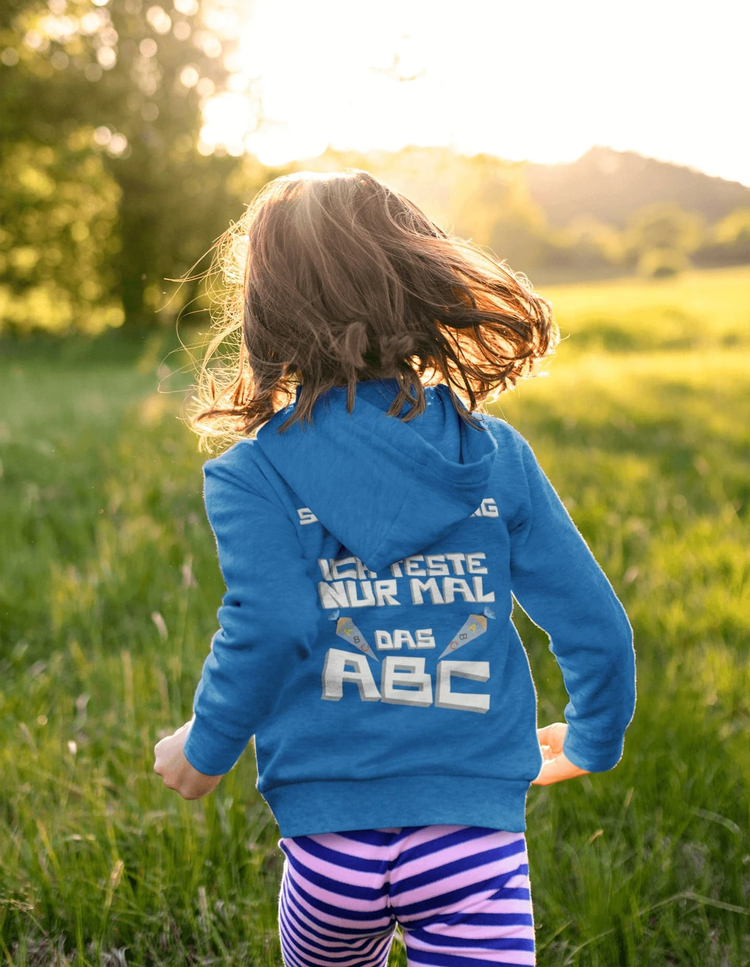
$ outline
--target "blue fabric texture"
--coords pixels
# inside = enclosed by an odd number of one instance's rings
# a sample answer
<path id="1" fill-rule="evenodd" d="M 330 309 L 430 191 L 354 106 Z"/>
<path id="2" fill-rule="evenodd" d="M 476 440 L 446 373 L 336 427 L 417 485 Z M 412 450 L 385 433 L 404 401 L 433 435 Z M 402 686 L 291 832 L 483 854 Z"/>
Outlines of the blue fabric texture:
<path id="1" fill-rule="evenodd" d="M 183 751 L 194 768 L 209 776 L 229 772 L 253 738 L 259 789 L 286 837 L 368 828 L 452 824 L 525 832 L 526 795 L 543 762 L 537 735 L 537 696 L 526 652 L 512 620 L 513 598 L 548 636 L 567 691 L 565 755 L 579 767 L 596 773 L 617 765 L 637 702 L 633 633 L 624 608 L 524 437 L 503 419 L 475 411 L 481 429 L 468 426 L 457 413 L 466 407 L 445 383 L 426 388 L 426 412 L 407 421 L 386 414 L 399 390 L 396 378 L 359 381 L 352 411 L 347 411 L 347 387 L 334 387 L 315 400 L 312 426 L 297 423 L 278 433 L 304 391 L 255 433 L 204 464 L 204 499 L 226 588 L 211 645 L 193 701 L 193 722 Z"/>

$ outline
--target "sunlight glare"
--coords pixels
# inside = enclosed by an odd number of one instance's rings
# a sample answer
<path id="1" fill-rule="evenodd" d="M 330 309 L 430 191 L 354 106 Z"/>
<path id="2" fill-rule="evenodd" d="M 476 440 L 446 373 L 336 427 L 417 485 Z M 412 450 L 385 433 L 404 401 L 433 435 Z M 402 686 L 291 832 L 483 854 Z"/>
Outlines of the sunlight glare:
<path id="1" fill-rule="evenodd" d="M 640 153 L 749 181 L 743 130 L 736 122 L 739 100 L 719 93 L 742 90 L 747 78 L 747 63 L 738 55 L 740 31 L 727 33 L 717 10 L 708 20 L 633 0 L 626 16 L 596 0 L 574 0 L 568 5 L 487 4 L 482 0 L 465 0 L 459 5 L 436 5 L 428 0 L 381 0 L 376 9 L 340 0 L 236 0 L 238 53 L 227 66 L 238 71 L 219 107 L 212 107 L 201 134 L 203 152 L 218 144 L 242 144 L 266 166 L 314 157 L 328 146 L 343 150 L 398 150 L 407 144 L 448 146 L 467 154 L 486 152 L 510 160 L 552 164 L 574 160 L 596 143 Z M 665 125 L 663 97 L 668 76 L 670 123 Z M 693 70 L 697 51 L 706 63 L 704 71 Z M 250 111 L 241 107 L 240 93 L 246 92 Z M 226 26 L 233 15 L 224 10 L 222 24 Z M 644 34 L 641 25 L 647 15 L 650 29 Z M 743 18 L 750 30 L 750 4 Z M 714 0 L 720 9 L 730 0 Z"/>

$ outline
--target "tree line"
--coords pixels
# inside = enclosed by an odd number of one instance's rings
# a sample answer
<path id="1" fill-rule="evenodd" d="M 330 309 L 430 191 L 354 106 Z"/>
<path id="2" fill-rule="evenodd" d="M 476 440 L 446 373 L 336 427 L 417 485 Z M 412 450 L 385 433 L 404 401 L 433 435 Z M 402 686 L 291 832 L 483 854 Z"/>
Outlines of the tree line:
<path id="1" fill-rule="evenodd" d="M 447 149 L 407 147 L 391 154 L 327 151 L 319 157 L 276 168 L 264 166 L 253 154 L 205 150 L 201 143 L 202 110 L 208 100 L 231 85 L 232 67 L 236 62 L 236 35 L 207 20 L 206 5 L 198 0 L 173 0 L 169 8 L 136 0 L 6 0 L 0 7 L 0 333 L 44 329 L 60 333 L 98 331 L 112 326 L 149 327 L 172 324 L 177 313 L 200 312 L 209 305 L 204 283 L 191 271 L 267 180 L 301 167 L 331 170 L 349 165 L 368 169 L 411 197 L 444 227 L 487 247 L 526 275 L 555 271 L 573 278 L 604 272 L 639 272 L 656 276 L 695 267 L 750 262 L 750 208 L 741 206 L 713 224 L 671 202 L 636 209 L 622 229 L 585 213 L 561 226 L 552 225 L 531 195 L 523 166 L 488 155 L 460 156 Z M 260 124 L 263 105 L 256 96 L 254 106 Z"/>

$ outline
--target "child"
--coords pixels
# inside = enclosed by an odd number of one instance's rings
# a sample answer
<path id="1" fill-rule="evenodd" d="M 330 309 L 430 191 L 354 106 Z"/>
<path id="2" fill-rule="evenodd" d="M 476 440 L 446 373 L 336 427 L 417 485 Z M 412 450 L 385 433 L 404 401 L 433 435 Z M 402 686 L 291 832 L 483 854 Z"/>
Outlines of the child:
<path id="1" fill-rule="evenodd" d="M 285 858 L 278 910 L 285 967 L 386 965 L 396 923 L 402 928 L 410 965 L 465 967 L 476 963 L 535 964 L 535 935 L 525 834 L 528 787 L 612 769 L 620 760 L 636 697 L 633 634 L 623 607 L 522 435 L 505 421 L 477 409 L 552 353 L 559 337 L 548 303 L 506 267 L 471 243 L 442 232 L 416 205 L 363 170 L 331 174 L 304 172 L 272 180 L 220 241 L 221 265 L 234 288 L 224 305 L 226 320 L 209 348 L 209 357 L 230 333 L 241 333 L 239 364 L 222 382 L 204 366 L 192 426 L 204 436 L 234 433 L 237 442 L 204 465 L 205 503 L 227 589 L 188 723 L 156 746 L 156 770 L 168 785 L 192 800 L 212 791 L 254 737 L 259 790 L 278 821 Z M 512 593 L 534 622 L 547 631 L 569 695 L 564 722 L 536 730 L 536 694 L 525 650 L 511 619 Z"/>

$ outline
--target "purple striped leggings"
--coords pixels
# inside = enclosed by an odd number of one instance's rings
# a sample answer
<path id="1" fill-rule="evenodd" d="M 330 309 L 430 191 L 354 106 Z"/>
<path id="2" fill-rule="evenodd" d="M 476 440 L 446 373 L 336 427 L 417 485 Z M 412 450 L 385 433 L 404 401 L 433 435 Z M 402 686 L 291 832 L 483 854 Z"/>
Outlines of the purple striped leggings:
<path id="1" fill-rule="evenodd" d="M 284 967 L 386 967 L 397 923 L 402 931 L 409 967 L 479 967 L 500 964 L 528 967 L 536 964 L 534 924 L 525 834 L 473 826 L 434 825 L 430 826 L 370 829 L 285 838 L 277 841 L 285 856 L 278 908 L 281 945 Z"/>

